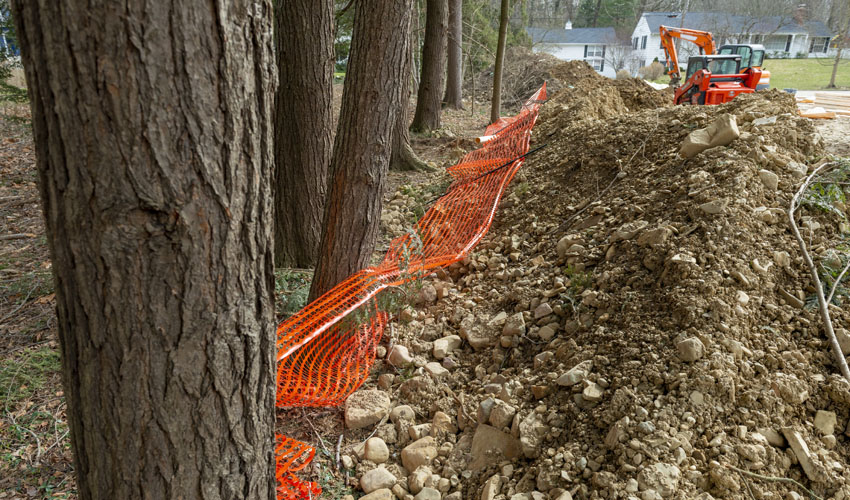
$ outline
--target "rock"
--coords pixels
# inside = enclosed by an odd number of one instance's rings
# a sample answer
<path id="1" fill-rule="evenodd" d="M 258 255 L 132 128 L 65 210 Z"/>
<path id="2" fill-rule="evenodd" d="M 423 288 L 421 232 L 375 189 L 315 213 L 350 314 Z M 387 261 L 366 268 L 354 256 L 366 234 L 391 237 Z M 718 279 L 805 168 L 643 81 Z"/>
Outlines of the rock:
<path id="1" fill-rule="evenodd" d="M 402 345 L 397 344 L 389 351 L 388 360 L 390 364 L 396 367 L 401 368 L 407 367 L 413 363 L 413 357 L 409 353 L 408 348 Z"/>
<path id="2" fill-rule="evenodd" d="M 408 490 L 415 495 L 421 491 L 431 479 L 433 473 L 429 467 L 425 466 L 420 466 L 408 476 Z"/>
<path id="3" fill-rule="evenodd" d="M 520 444 L 523 455 L 528 458 L 533 458 L 538 456 L 541 452 L 540 447 L 543 438 L 548 431 L 548 427 L 544 422 L 542 416 L 533 411 L 524 419 L 520 421 L 519 426 Z"/>
<path id="4" fill-rule="evenodd" d="M 496 336 L 490 333 L 490 331 L 483 327 L 475 316 L 470 315 L 463 319 L 459 327 L 459 331 L 461 335 L 470 345 L 473 349 L 477 351 L 483 348 L 493 346 L 496 340 Z"/>
<path id="5" fill-rule="evenodd" d="M 676 344 L 677 351 L 677 355 L 682 361 L 689 362 L 697 361 L 703 357 L 705 348 L 701 340 L 695 337 L 692 337 L 681 341 Z"/>
<path id="6" fill-rule="evenodd" d="M 496 399 L 494 403 L 488 419 L 490 424 L 497 429 L 501 429 L 510 426 L 517 409 L 502 400 Z"/>
<path id="7" fill-rule="evenodd" d="M 542 327 L 538 330 L 537 334 L 540 339 L 544 341 L 548 341 L 552 339 L 556 333 L 558 329 L 558 323 L 551 323 L 553 324 L 546 325 Z"/>
<path id="8" fill-rule="evenodd" d="M 501 475 L 495 474 L 488 479 L 484 484 L 482 489 L 481 500 L 494 500 L 496 496 L 500 493 L 501 485 Z"/>
<path id="9" fill-rule="evenodd" d="M 792 176 L 797 179 L 801 179 L 807 176 L 808 172 L 808 167 L 805 165 L 795 161 L 790 161 L 786 166 Z"/>
<path id="10" fill-rule="evenodd" d="M 698 208 L 704 212 L 711 215 L 715 215 L 723 213 L 728 205 L 729 201 L 727 198 L 720 198 L 701 204 Z"/>
<path id="11" fill-rule="evenodd" d="M 757 431 L 765 437 L 765 438 L 770 445 L 779 448 L 784 448 L 786 445 L 786 441 L 784 437 L 778 432 L 774 429 L 768 428 L 761 428 Z"/>
<path id="12" fill-rule="evenodd" d="M 443 359 L 451 352 L 461 346 L 462 340 L 458 335 L 451 335 L 446 337 L 441 338 L 434 341 L 433 352 L 434 357 L 439 360 Z"/>
<path id="13" fill-rule="evenodd" d="M 648 490 L 654 490 L 664 498 L 672 496 L 677 490 L 681 475 L 679 468 L 674 465 L 663 463 L 656 463 L 643 469 L 638 475 L 637 480 L 641 491 Z"/>
<path id="14" fill-rule="evenodd" d="M 592 360 L 587 360 L 578 364 L 562 375 L 556 380 L 556 383 L 561 386 L 573 386 L 583 381 L 588 375 L 593 365 Z"/>
<path id="15" fill-rule="evenodd" d="M 787 303 L 793 307 L 801 310 L 804 306 L 804 302 L 797 297 L 793 295 L 785 290 L 780 288 L 779 293 L 780 297 Z M 777 262 L 778 267 L 786 267 L 781 264 Z"/>
<path id="16" fill-rule="evenodd" d="M 566 491 L 562 493 L 554 500 L 573 500 L 573 496 L 572 495 L 569 491 Z"/>
<path id="17" fill-rule="evenodd" d="M 385 392 L 377 390 L 361 390 L 355 392 L 346 399 L 344 415 L 346 427 L 350 429 L 357 429 L 371 425 L 381 421 L 383 417 L 387 415 L 391 406 L 391 402 L 389 397 Z"/>
<path id="18" fill-rule="evenodd" d="M 758 173 L 760 179 L 766 188 L 771 191 L 775 191 L 778 187 L 779 179 L 778 175 L 773 172 L 768 170 L 762 169 Z"/>
<path id="19" fill-rule="evenodd" d="M 424 487 L 414 498 L 414 500 L 441 500 L 441 494 L 438 490 L 428 487 Z"/>
<path id="20" fill-rule="evenodd" d="M 395 378 L 395 375 L 391 373 L 383 373 L 378 378 L 378 387 L 383 390 L 388 390 L 391 388 Z"/>
<path id="21" fill-rule="evenodd" d="M 752 125 L 756 127 L 772 125 L 776 124 L 778 116 L 776 115 L 765 117 L 757 118 L 752 121 Z"/>
<path id="22" fill-rule="evenodd" d="M 443 379 L 449 375 L 449 371 L 445 368 L 438 362 L 428 362 L 424 367 L 425 371 L 431 375 L 435 380 L 439 381 Z"/>
<path id="23" fill-rule="evenodd" d="M 432 304 L 436 302 L 437 298 L 437 293 L 436 289 L 433 285 L 429 283 L 424 285 L 419 291 L 417 295 L 417 304 L 423 305 Z"/>
<path id="24" fill-rule="evenodd" d="M 576 244 L 582 242 L 581 238 L 575 235 L 569 235 L 563 237 L 557 242 L 556 249 L 558 255 L 560 259 L 565 258 L 569 248 Z"/>
<path id="25" fill-rule="evenodd" d="M 512 460 L 520 455 L 521 449 L 519 441 L 514 437 L 486 424 L 479 424 L 476 429 L 472 442 L 471 449 L 471 461 L 466 468 L 472 471 L 476 471 L 489 465 L 494 465 L 506 460 Z"/>
<path id="26" fill-rule="evenodd" d="M 441 411 L 436 411 L 432 420 L 430 433 L 435 438 L 444 436 L 447 434 L 455 434 L 458 430 L 453 417 Z"/>
<path id="27" fill-rule="evenodd" d="M 378 464 L 386 462 L 389 457 L 389 450 L 384 440 L 378 437 L 372 437 L 366 441 L 364 449 L 364 455 L 366 459 Z"/>
<path id="28" fill-rule="evenodd" d="M 643 220 L 637 220 L 623 225 L 612 233 L 609 241 L 613 243 L 632 239 L 643 229 L 648 226 L 648 222 Z"/>
<path id="29" fill-rule="evenodd" d="M 818 410 L 814 420 L 814 426 L 825 435 L 832 435 L 837 424 L 836 414 L 831 411 Z"/>
<path id="30" fill-rule="evenodd" d="M 412 423 L 415 419 L 415 414 L 412 408 L 408 405 L 401 405 L 394 407 L 390 414 L 390 419 L 394 424 L 398 425 L 400 421 L 406 421 Z"/>
<path id="31" fill-rule="evenodd" d="M 490 414 L 495 404 L 495 400 L 489 397 L 483 400 L 479 404 L 477 411 L 477 419 L 479 423 L 485 423 L 489 421 Z"/>
<path id="32" fill-rule="evenodd" d="M 825 480 L 825 472 L 815 464 L 812 456 L 807 445 L 800 434 L 791 427 L 785 427 L 781 430 L 794 454 L 809 479 L 815 482 L 821 482 Z"/>
<path id="33" fill-rule="evenodd" d="M 601 401 L 604 391 L 602 387 L 595 383 L 591 383 L 583 390 L 582 395 L 585 401 L 592 403 L 596 402 Z"/>
<path id="34" fill-rule="evenodd" d="M 663 245 L 672 234 L 672 230 L 668 227 L 660 227 L 642 232 L 638 237 L 637 242 L 638 246 L 643 247 L 654 247 Z"/>
<path id="35" fill-rule="evenodd" d="M 707 149 L 720 146 L 725 146 L 729 144 L 740 136 L 736 121 L 735 116 L 730 114 L 723 114 L 715 119 L 707 128 L 696 130 L 690 133 L 682 144 L 680 150 L 680 155 L 686 158 L 690 158 Z"/>
<path id="36" fill-rule="evenodd" d="M 390 489 L 383 488 L 373 491 L 373 492 L 359 498 L 359 500 L 396 500 L 395 496 Z"/>
<path id="37" fill-rule="evenodd" d="M 536 320 L 552 314 L 553 310 L 550 304 L 547 302 L 541 304 L 535 308 L 534 313 L 534 319 Z"/>
<path id="38" fill-rule="evenodd" d="M 526 328 L 523 314 L 520 312 L 509 317 L 505 322 L 502 332 L 502 334 L 507 336 L 522 335 L 526 333 Z"/>
<path id="39" fill-rule="evenodd" d="M 368 494 L 380 489 L 385 489 L 389 490 L 396 482 L 396 477 L 382 465 L 363 474 L 360 480 L 360 486 L 363 491 Z"/>
<path id="40" fill-rule="evenodd" d="M 697 129 L 690 133 L 683 142 L 680 148 L 679 154 L 686 158 L 690 158 L 709 148 L 710 147 L 711 137 L 707 129 Z"/>
<path id="41" fill-rule="evenodd" d="M 430 465 L 432 461 L 437 455 L 437 445 L 436 440 L 432 437 L 428 436 L 417 440 L 404 448 L 401 453 L 402 463 L 405 468 L 409 471 L 415 471 L 419 466 L 426 465 Z"/>
<path id="42" fill-rule="evenodd" d="M 809 398 L 808 386 L 802 381 L 792 374 L 776 373 L 771 381 L 771 386 L 775 394 L 790 404 L 801 404 Z"/>

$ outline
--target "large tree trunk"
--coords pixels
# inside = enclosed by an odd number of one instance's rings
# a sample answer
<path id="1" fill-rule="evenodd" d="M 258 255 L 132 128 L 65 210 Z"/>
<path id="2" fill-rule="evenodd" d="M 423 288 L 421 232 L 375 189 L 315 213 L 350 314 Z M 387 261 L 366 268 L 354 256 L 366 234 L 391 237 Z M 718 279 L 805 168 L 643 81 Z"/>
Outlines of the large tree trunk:
<path id="1" fill-rule="evenodd" d="M 446 105 L 454 109 L 463 109 L 462 102 L 462 0 L 449 0 L 449 13 L 448 24 L 446 93 L 444 99 Z"/>
<path id="2" fill-rule="evenodd" d="M 392 150 L 389 169 L 396 171 L 429 171 L 434 170 L 420 159 L 413 150 L 410 144 L 409 121 L 409 104 L 410 100 L 413 70 L 413 55 L 415 47 L 412 38 L 408 36 L 408 54 L 402 74 L 407 76 L 402 79 L 402 96 L 399 106 L 396 121 L 393 127 L 393 137 Z"/>
<path id="3" fill-rule="evenodd" d="M 493 92 L 491 102 L 491 109 L 490 122 L 493 123 L 499 120 L 500 116 L 501 94 L 501 86 L 507 30 L 509 7 L 509 0 L 501 0 L 501 6 L 499 32 L 493 82 Z"/>
<path id="4" fill-rule="evenodd" d="M 421 72 L 416 108 L 411 129 L 416 132 L 440 129 L 441 100 L 443 95 L 443 76 L 445 72 L 448 13 L 447 0 L 427 0 L 425 36 L 422 53 Z"/>
<path id="5" fill-rule="evenodd" d="M 362 0 L 357 4 L 348 69 L 331 165 L 331 177 L 326 204 L 320 252 L 310 293 L 310 300 L 315 299 L 354 272 L 368 265 L 378 234 L 382 201 L 382 192 L 391 153 L 393 128 L 396 122 L 406 81 L 409 75 L 404 72 L 407 58 L 407 30 L 398 28 L 408 26 L 412 4 L 411 0 L 388 2 L 381 0 Z"/>
<path id="6" fill-rule="evenodd" d="M 332 87 L 334 57 L 333 42 L 334 8 L 332 0 L 288 0 L 277 2 L 275 16 L 279 83 L 275 105 L 275 259 L 276 266 L 310 267 L 314 265 L 321 237 L 321 228 L 329 165 L 332 152 L 332 126 L 333 122 Z"/>
<path id="7" fill-rule="evenodd" d="M 276 81 L 272 34 L 272 7 L 270 1 L 148 1 L 12 0 L 31 101 L 40 189 L 55 282 L 58 330 L 79 499 L 271 499 L 275 498 L 273 453 L 275 332 L 273 304 L 272 199 L 272 97 Z"/>

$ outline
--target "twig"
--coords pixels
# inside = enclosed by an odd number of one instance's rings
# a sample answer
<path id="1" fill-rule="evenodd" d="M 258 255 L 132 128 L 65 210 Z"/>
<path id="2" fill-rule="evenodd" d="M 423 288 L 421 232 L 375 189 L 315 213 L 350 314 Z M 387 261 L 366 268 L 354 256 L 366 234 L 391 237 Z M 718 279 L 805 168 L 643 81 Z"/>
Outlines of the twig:
<path id="1" fill-rule="evenodd" d="M 335 465 L 335 469 L 340 471 L 341 467 L 340 454 L 341 445 L 343 440 L 344 434 L 341 433 L 338 440 L 336 448 Z"/>
<path id="2" fill-rule="evenodd" d="M 817 495 L 811 490 L 807 488 L 796 480 L 790 478 L 771 476 L 767 476 L 744 470 L 729 464 L 724 464 L 724 466 L 742 474 L 750 477 L 770 482 L 782 482 L 796 485 L 797 486 L 807 492 L 810 496 L 816 500 L 824 500 Z"/>
<path id="3" fill-rule="evenodd" d="M 23 239 L 35 238 L 37 235 L 30 233 L 14 233 L 16 234 L 0 235 L 0 241 L 5 241 Z"/>
<path id="4" fill-rule="evenodd" d="M 37 283 L 28 293 L 22 302 L 12 311 L 6 315 L 2 318 L 0 318 L 0 324 L 2 324 L 9 319 L 15 316 L 17 312 L 21 310 L 29 301 L 29 299 L 38 286 Z"/>
<path id="5" fill-rule="evenodd" d="M 844 276 L 850 268 L 850 259 L 848 259 L 848 263 L 843 269 L 834 282 L 828 297 L 826 301 L 827 305 L 831 303 L 834 295 L 837 290 L 840 283 Z"/>
<path id="6" fill-rule="evenodd" d="M 799 245 L 805 261 L 809 268 L 816 290 L 816 294 L 827 337 L 831 345 L 835 359 L 844 378 L 850 382 L 850 371 L 835 334 L 827 302 L 825 298 L 822 284 L 815 265 L 807 249 L 806 244 L 795 221 L 795 212 L 799 207 L 801 198 L 819 172 L 826 167 L 836 164 L 832 162 L 828 162 L 815 169 L 807 178 L 792 198 L 788 213 L 792 230 Z"/>
<path id="7" fill-rule="evenodd" d="M 373 437 L 379 427 L 386 423 L 389 417 L 389 413 L 387 413 L 375 427 L 371 433 L 366 438 L 361 444 L 361 446 L 366 444 L 365 443 L 372 437 Z"/>
<path id="8" fill-rule="evenodd" d="M 321 436 L 312 424 L 304 411 L 302 409 L 302 416 L 314 432 L 316 435 L 323 450 L 328 457 L 332 456 Z"/>

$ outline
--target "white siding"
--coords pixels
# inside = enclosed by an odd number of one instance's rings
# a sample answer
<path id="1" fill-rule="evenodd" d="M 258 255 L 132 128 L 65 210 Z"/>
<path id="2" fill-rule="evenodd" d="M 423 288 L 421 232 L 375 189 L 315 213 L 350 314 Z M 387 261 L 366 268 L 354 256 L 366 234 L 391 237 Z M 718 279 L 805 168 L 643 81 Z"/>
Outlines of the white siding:
<path id="1" fill-rule="evenodd" d="M 533 46 L 533 52 L 542 52 L 550 54 L 564 61 L 577 60 L 585 60 L 585 44 L 566 44 L 544 43 L 538 43 Z M 600 73 L 604 76 L 612 78 L 616 76 L 610 64 L 607 61 L 604 66 L 604 70 Z"/>

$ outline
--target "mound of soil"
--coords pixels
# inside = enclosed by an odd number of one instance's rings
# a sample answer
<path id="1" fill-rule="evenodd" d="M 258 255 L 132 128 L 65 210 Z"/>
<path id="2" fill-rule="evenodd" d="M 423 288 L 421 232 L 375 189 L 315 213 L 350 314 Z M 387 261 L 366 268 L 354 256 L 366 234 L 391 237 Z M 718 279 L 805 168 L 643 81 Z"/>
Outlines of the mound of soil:
<path id="1" fill-rule="evenodd" d="M 825 498 L 850 499 L 850 384 L 839 376 L 812 300 L 812 283 L 784 214 L 802 176 L 823 158 L 822 141 L 809 120 L 798 117 L 792 96 L 777 91 L 741 96 L 723 106 L 672 107 L 632 83 L 592 83 L 592 76 L 579 79 L 543 107 L 534 142 L 550 145 L 527 160 L 485 241 L 466 260 L 428 278 L 418 294 L 418 308 L 404 311 L 391 336 L 388 359 L 376 364 L 367 386 L 388 393 L 395 410 L 375 428 L 375 436 L 389 445 L 388 455 L 370 453 L 360 444 L 372 429 L 348 432 L 343 454 L 359 477 L 376 468 L 375 458 L 394 476 L 388 485 L 399 499 L 428 489 L 426 498 L 458 499 L 753 498 L 777 500 L 807 493 L 791 483 L 761 480 L 745 473 L 793 479 Z M 832 249 L 849 237 L 844 205 L 839 202 L 829 212 L 805 205 L 800 220 L 816 261 L 833 269 L 842 262 Z M 714 147 L 686 160 L 677 153 L 685 136 L 725 113 L 734 115 L 742 135 L 726 147 Z M 831 314 L 850 355 L 849 310 L 835 306 Z"/>

